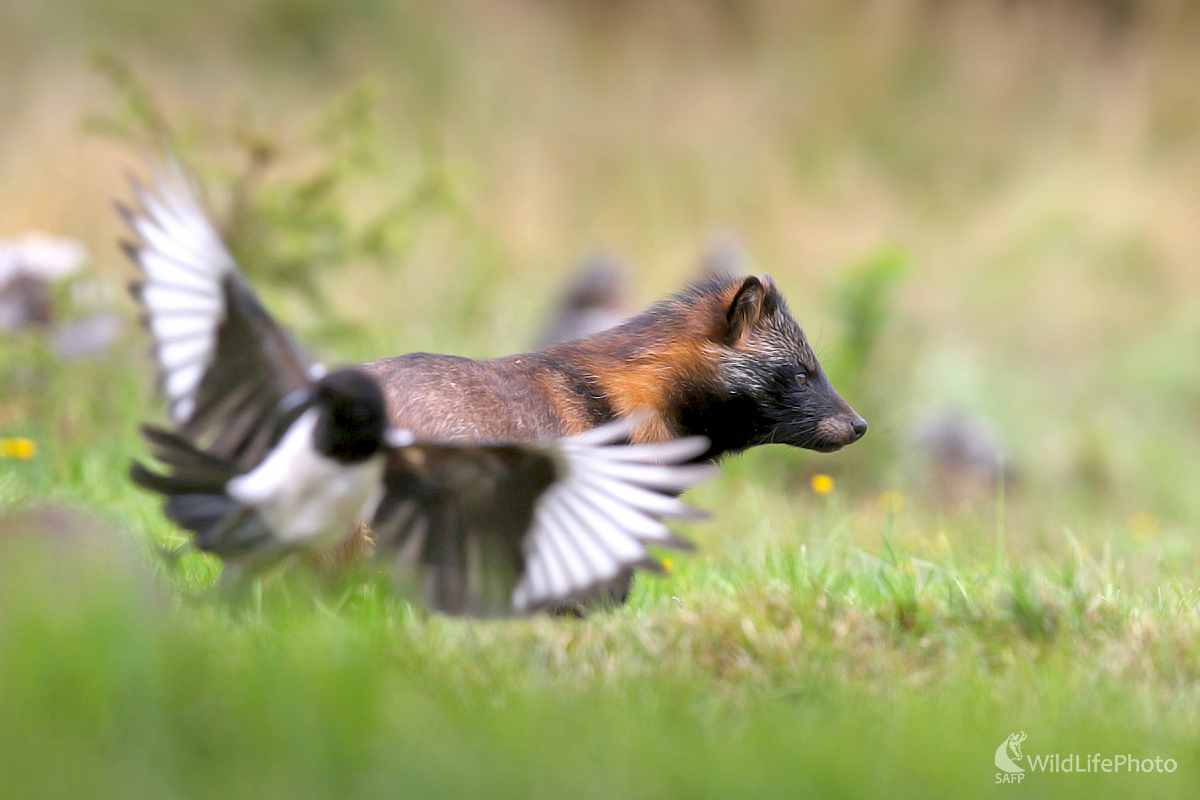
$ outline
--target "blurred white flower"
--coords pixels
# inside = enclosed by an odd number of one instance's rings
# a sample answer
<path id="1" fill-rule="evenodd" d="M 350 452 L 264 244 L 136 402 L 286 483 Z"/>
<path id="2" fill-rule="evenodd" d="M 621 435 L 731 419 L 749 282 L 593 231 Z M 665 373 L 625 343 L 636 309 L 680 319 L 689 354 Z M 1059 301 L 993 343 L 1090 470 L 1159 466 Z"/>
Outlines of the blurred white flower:
<path id="1" fill-rule="evenodd" d="M 0 240 L 0 287 L 20 274 L 45 281 L 59 280 L 76 273 L 87 259 L 87 249 L 76 240 L 52 236 L 37 232 L 30 232 L 16 239 Z"/>
<path id="2" fill-rule="evenodd" d="M 50 236 L 42 233 L 30 232 L 16 239 L 0 240 L 0 332 L 14 333 L 33 326 L 49 326 L 53 320 L 53 306 L 48 286 L 51 282 L 71 276 L 79 270 L 88 257 L 84 246 L 75 240 Z"/>

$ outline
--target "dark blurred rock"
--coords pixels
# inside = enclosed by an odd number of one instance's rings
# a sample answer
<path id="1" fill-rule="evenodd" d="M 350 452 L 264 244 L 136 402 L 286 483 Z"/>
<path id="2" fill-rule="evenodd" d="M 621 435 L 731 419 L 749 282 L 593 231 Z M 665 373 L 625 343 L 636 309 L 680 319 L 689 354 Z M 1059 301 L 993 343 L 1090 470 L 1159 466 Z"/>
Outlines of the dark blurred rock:
<path id="1" fill-rule="evenodd" d="M 750 273 L 751 264 L 748 251 L 740 236 L 731 231 L 720 231 L 710 237 L 706 250 L 702 253 L 699 263 L 700 277 L 740 276 Z"/>
<path id="2" fill-rule="evenodd" d="M 53 237 L 38 233 L 31 233 L 14 240 L 0 240 L 0 332 L 12 334 L 31 327 L 48 327 L 53 321 L 53 306 L 49 287 L 52 282 L 63 279 L 77 272 L 87 257 L 85 247 L 73 240 Z"/>
<path id="3" fill-rule="evenodd" d="M 138 553 L 129 534 L 115 522 L 84 508 L 55 504 L 44 504 L 18 511 L 0 512 L 0 643 L 4 642 L 8 631 L 34 625 L 45 631 L 47 622 L 56 635 L 75 638 L 98 620 L 105 624 L 123 625 L 135 619 L 155 620 L 169 611 L 170 605 L 144 559 Z"/>
<path id="4" fill-rule="evenodd" d="M 68 578 L 77 570 L 109 572 L 124 578 L 132 578 L 145 572 L 126 534 L 110 521 L 84 509 L 56 504 L 45 504 L 14 512 L 0 512 L 0 583 L 11 583 L 17 576 L 10 574 L 16 564 L 37 565 L 38 571 L 43 572 L 39 579 Z"/>
<path id="5" fill-rule="evenodd" d="M 919 464 L 921 482 L 932 499 L 947 506 L 961 506 L 973 501 L 994 498 L 1002 476 L 1009 485 L 1015 476 L 1011 468 L 1006 450 L 995 427 L 981 415 L 937 408 L 918 418 L 913 434 L 913 451 Z"/>
<path id="6" fill-rule="evenodd" d="M 58 547 L 67 547 L 74 551 L 111 550 L 115 539 L 113 526 L 94 514 L 68 506 L 51 504 L 34 506 L 17 512 L 0 513 L 0 548 L 28 542 Z"/>
<path id="7" fill-rule="evenodd" d="M 0 285 L 0 332 L 10 334 L 34 327 L 48 328 L 53 320 L 53 307 L 48 284 L 39 278 L 21 273 L 13 276 Z"/>
<path id="8" fill-rule="evenodd" d="M 629 269 L 625 262 L 611 254 L 601 252 L 587 258 L 577 267 L 538 342 L 539 347 L 583 338 L 618 325 L 635 312 L 629 296 L 628 277 Z M 720 231 L 712 236 L 697 263 L 696 280 L 712 276 L 745 275 L 752 265 L 742 239 L 731 231 Z"/>
<path id="9" fill-rule="evenodd" d="M 114 313 L 97 313 L 65 324 L 54 334 L 53 345 L 55 352 L 62 358 L 71 360 L 98 356 L 109 351 L 117 339 L 121 326 L 121 319 Z"/>
<path id="10" fill-rule="evenodd" d="M 628 297 L 627 268 L 621 260 L 609 254 L 599 253 L 584 260 L 575 271 L 539 341 L 539 346 L 544 347 L 553 344 L 583 338 L 620 324 L 630 313 Z"/>

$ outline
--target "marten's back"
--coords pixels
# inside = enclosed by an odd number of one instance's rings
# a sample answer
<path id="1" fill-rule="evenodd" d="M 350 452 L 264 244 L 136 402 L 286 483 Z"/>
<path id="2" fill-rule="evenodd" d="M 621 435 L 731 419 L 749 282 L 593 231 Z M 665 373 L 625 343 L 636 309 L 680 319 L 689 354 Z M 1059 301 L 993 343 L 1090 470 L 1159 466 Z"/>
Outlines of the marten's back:
<path id="1" fill-rule="evenodd" d="M 587 424 L 574 424 L 569 408 L 563 408 L 563 394 L 557 385 L 563 378 L 546 368 L 537 354 L 482 361 L 453 356 L 415 353 L 368 363 L 364 368 L 378 379 L 384 390 L 392 423 L 428 440 L 465 443 L 533 441 L 587 430 Z"/>
<path id="2" fill-rule="evenodd" d="M 458 442 L 530 441 L 580 433 L 616 418 L 643 415 L 629 438 L 635 442 L 660 442 L 681 435 L 704 435 L 711 441 L 710 458 L 762 444 L 777 443 L 830 452 L 858 440 L 867 425 L 830 385 L 801 330 L 769 276 L 738 278 L 715 276 L 693 285 L 617 327 L 533 353 L 486 361 L 430 354 L 411 354 L 366 365 L 383 386 L 393 423 L 425 439 Z"/>

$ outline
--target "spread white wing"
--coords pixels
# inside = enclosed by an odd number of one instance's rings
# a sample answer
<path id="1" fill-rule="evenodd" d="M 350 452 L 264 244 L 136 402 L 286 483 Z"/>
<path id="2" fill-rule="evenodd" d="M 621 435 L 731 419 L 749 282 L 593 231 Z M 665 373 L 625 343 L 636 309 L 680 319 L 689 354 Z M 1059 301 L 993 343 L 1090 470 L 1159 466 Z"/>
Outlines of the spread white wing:
<path id="1" fill-rule="evenodd" d="M 118 210 L 139 241 L 122 245 L 144 276 L 130 288 L 142 308 L 144 324 L 151 333 L 160 386 L 168 402 L 169 418 L 191 442 L 209 436 L 205 450 L 248 466 L 261 458 L 278 428 L 281 401 L 294 391 L 309 387 L 311 376 L 320 372 L 267 312 L 241 274 L 233 258 L 199 204 L 184 173 L 174 161 L 154 177 L 152 191 L 133 183 L 141 210 L 135 211 L 118 205 Z"/>
<path id="2" fill-rule="evenodd" d="M 685 463 L 707 451 L 709 440 L 695 436 L 659 444 L 628 445 L 619 443 L 629 434 L 630 424 L 618 423 L 557 444 L 561 466 L 556 481 L 538 498 L 531 530 L 526 540 L 525 571 L 512 596 L 513 608 L 522 612 L 581 599 L 633 566 L 658 570 L 660 564 L 649 557 L 648 545 L 688 549 L 692 546 L 671 534 L 663 519 L 702 519 L 706 517 L 677 498 L 689 486 L 714 474 L 714 465 Z"/>
<path id="3" fill-rule="evenodd" d="M 483 615 L 526 613 L 579 601 L 632 568 L 661 569 L 647 548 L 657 546 L 691 549 L 689 544 L 672 535 L 662 520 L 703 518 L 676 496 L 689 486 L 713 474 L 715 466 L 685 463 L 705 452 L 709 442 L 699 436 L 651 445 L 623 445 L 633 423 L 623 420 L 582 435 L 545 445 L 460 447 L 418 444 L 394 450 L 386 473 L 385 494 L 374 517 L 378 553 L 403 565 L 417 565 L 423 600 L 434 609 L 448 613 Z"/>

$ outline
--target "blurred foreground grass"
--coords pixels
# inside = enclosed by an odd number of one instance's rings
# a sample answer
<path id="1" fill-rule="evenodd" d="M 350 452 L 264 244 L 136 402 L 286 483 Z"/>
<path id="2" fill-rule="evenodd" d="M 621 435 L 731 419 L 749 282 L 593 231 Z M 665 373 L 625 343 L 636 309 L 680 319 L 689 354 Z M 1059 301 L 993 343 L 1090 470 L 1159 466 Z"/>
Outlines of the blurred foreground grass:
<path id="1" fill-rule="evenodd" d="M 1196 785 L 1196 615 L 1194 594 L 1141 592 L 1107 582 L 1103 566 L 1078 556 L 1023 569 L 879 560 L 831 539 L 795 552 L 677 566 L 671 577 L 642 586 L 632 607 L 581 622 L 558 619 L 482 624 L 424 617 L 372 587 L 337 596 L 298 580 L 268 586 L 260 606 L 231 609 L 206 596 L 154 582 L 119 546 L 85 538 L 28 551 L 5 541 L 0 600 L 0 795 L 15 797 L 464 797 L 980 796 L 993 788 L 992 750 L 1012 731 L 1027 731 L 1026 753 L 1128 754 L 1175 759 L 1173 775 L 1026 775 L 1024 795 L 1193 797 Z"/>
<path id="2" fill-rule="evenodd" d="M 94 252 L 83 295 L 118 308 L 130 323 L 108 356 L 63 362 L 37 334 L 0 339 L 0 437 L 34 441 L 33 459 L 0 458 L 0 795 L 15 797 L 700 796 L 1194 796 L 1200 787 L 1198 610 L 1200 485 L 1200 225 L 1200 22 L 1190 4 L 1169 2 L 745 3 L 219 2 L 190 6 L 119 0 L 8 1 L 0 7 L 0 235 L 35 227 L 82 238 Z M 526 348 L 569 263 L 596 245 L 630 256 L 642 300 L 677 289 L 714 231 L 734 229 L 783 289 L 840 388 L 873 425 L 865 441 L 832 457 L 765 448 L 732 461 L 693 499 L 715 518 L 680 531 L 702 546 L 697 555 L 672 555 L 669 575 L 639 581 L 632 605 L 582 621 L 551 619 L 484 624 L 427 618 L 375 585 L 326 587 L 302 573 L 266 582 L 261 599 L 236 608 L 209 595 L 216 565 L 198 556 L 166 557 L 183 539 L 124 478 L 129 458 L 143 454 L 136 423 L 157 416 L 142 339 L 115 295 L 129 272 L 111 244 L 118 231 L 108 204 L 137 155 L 92 131 L 138 121 L 88 65 L 97 48 L 144 80 L 212 188 L 213 209 L 235 220 L 243 179 L 268 151 L 272 169 L 254 177 L 255 204 L 232 233 L 268 301 L 327 360 L 358 361 L 422 349 L 488 357 Z M 1005 483 L 947 501 L 913 435 L 923 413 L 950 408 L 988 422 L 1008 459 Z M 1176 759 L 1173 775 L 1027 774 L 1021 786 L 994 786 L 993 751 L 1013 731 L 1027 732 L 1026 753 L 1116 753 Z"/>
<path id="3" fill-rule="evenodd" d="M 1010 732 L 1026 731 L 1025 753 L 1127 754 L 1175 759 L 1173 774 L 1026 774 L 1021 793 L 1056 797 L 1193 796 L 1200 783 L 1200 625 L 1194 549 L 1121 544 L 1122 538 L 1062 535 L 1055 546 L 1008 555 L 996 519 L 959 518 L 931 537 L 904 531 L 936 515 L 892 494 L 889 505 L 846 506 L 845 489 L 819 481 L 824 495 L 788 491 L 768 459 L 739 459 L 694 498 L 716 518 L 682 531 L 703 546 L 698 555 L 671 554 L 668 575 L 639 579 L 632 604 L 580 620 L 555 618 L 483 623 L 428 617 L 374 583 L 325 584 L 302 569 L 264 581 L 261 595 L 233 604 L 212 594 L 215 563 L 197 555 L 164 556 L 183 539 L 124 478 L 145 381 L 141 369 L 116 358 L 103 364 L 105 393 L 90 393 L 89 365 L 49 369 L 25 434 L 42 444 L 34 459 L 4 461 L 0 475 L 0 797 L 602 797 L 847 796 L 960 797 L 1015 790 L 994 784 L 993 750 Z M 26 352 L 21 369 L 40 361 Z"/>

